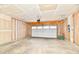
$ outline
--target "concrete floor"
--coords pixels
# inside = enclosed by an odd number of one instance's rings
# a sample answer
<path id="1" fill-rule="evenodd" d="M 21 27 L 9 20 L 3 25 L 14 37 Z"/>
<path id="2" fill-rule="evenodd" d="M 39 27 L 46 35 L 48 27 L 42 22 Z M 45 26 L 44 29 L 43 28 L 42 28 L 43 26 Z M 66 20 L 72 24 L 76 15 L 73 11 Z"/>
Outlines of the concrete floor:
<path id="1" fill-rule="evenodd" d="M 58 54 L 68 54 L 66 53 L 70 54 L 79 53 L 79 47 L 75 45 L 71 45 L 73 44 L 67 42 L 67 41 L 55 39 L 51 39 L 37 38 L 32 38 L 30 39 L 25 39 L 14 42 L 9 44 L 3 45 L 0 46 L 0 53 L 9 54 L 16 54 L 14 53 L 22 54 L 20 53 L 25 54 L 25 53 L 28 54 L 51 54 L 49 53 L 53 54 L 51 53 Z"/>

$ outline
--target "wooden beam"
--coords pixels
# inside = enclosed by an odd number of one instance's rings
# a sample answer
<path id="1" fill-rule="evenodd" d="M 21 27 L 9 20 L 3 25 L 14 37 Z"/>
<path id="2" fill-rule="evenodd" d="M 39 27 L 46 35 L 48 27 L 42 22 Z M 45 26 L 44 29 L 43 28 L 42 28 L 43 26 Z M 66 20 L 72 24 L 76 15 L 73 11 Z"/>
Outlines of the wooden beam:
<path id="1" fill-rule="evenodd" d="M 58 21 L 57 19 L 56 21 L 52 21 L 44 22 L 31 22 L 31 25 L 57 25 L 64 24 L 64 21 L 62 20 Z"/>

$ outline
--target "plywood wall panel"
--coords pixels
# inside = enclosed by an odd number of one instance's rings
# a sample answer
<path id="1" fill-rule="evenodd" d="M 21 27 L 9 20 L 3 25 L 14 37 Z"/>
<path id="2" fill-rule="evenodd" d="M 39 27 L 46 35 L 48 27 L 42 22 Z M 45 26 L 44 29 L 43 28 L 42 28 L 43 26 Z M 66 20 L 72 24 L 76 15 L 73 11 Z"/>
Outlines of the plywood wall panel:
<path id="1" fill-rule="evenodd" d="M 78 11 L 75 15 L 75 42 L 78 46 L 79 44 L 79 13 Z"/>
<path id="2" fill-rule="evenodd" d="M 15 41 L 16 39 L 16 20 L 12 18 L 11 23 L 12 21 L 11 25 L 12 35 L 12 39 L 10 40 Z"/>
<path id="3" fill-rule="evenodd" d="M 19 39 L 23 39 L 31 35 L 32 34 L 28 34 L 32 31 L 28 31 L 31 30 L 31 27 L 26 23 L 22 21 L 18 20 L 17 20 L 14 18 L 8 17 L 10 16 L 4 16 L 7 18 L 2 17 L 5 15 L 1 15 L 3 16 L 0 16 L 0 44 L 3 44 L 15 41 Z"/>
<path id="4" fill-rule="evenodd" d="M 17 34 L 17 39 L 22 39 L 26 37 L 27 37 L 27 26 L 25 22 L 17 20 L 17 26 L 16 24 L 17 28 L 17 32 L 16 30 Z"/>
<path id="5" fill-rule="evenodd" d="M 0 29 L 3 30 L 3 29 L 6 30 L 11 30 L 11 20 L 0 19 Z"/>
<path id="6" fill-rule="evenodd" d="M 58 35 L 64 35 L 64 24 L 60 25 L 58 25 Z"/>
<path id="7" fill-rule="evenodd" d="M 70 22 L 70 39 L 73 44 L 74 42 L 74 19 L 72 14 Z"/>
<path id="8" fill-rule="evenodd" d="M 32 25 L 31 24 L 27 24 L 27 37 L 30 38 L 32 37 Z"/>
<path id="9" fill-rule="evenodd" d="M 66 40 L 70 40 L 68 38 L 68 19 L 65 19 L 64 22 L 64 35 Z"/>
<path id="10" fill-rule="evenodd" d="M 0 44 L 4 44 L 10 42 L 11 42 L 12 32 L 11 28 L 12 26 L 11 22 L 12 23 L 11 21 L 11 17 L 6 18 L 8 17 L 6 16 L 5 18 L 0 16 Z"/>
<path id="11" fill-rule="evenodd" d="M 16 20 L 15 19 L 11 17 L 6 15 L 2 15 L 1 17 L 0 15 L 0 44 L 3 44 L 15 41 L 16 39 Z"/>
<path id="12" fill-rule="evenodd" d="M 2 32 L 1 30 L 0 35 L 0 44 L 4 44 L 10 42 L 11 42 L 11 31 L 4 31 Z"/>

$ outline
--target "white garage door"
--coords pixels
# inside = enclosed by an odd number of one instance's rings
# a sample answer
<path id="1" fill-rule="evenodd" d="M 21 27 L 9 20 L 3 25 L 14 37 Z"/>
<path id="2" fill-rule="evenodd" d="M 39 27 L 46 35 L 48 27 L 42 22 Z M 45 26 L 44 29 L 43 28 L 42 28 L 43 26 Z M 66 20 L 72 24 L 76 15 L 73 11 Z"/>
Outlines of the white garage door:
<path id="1" fill-rule="evenodd" d="M 40 37 L 53 38 L 57 38 L 57 26 L 32 26 L 32 37 Z"/>

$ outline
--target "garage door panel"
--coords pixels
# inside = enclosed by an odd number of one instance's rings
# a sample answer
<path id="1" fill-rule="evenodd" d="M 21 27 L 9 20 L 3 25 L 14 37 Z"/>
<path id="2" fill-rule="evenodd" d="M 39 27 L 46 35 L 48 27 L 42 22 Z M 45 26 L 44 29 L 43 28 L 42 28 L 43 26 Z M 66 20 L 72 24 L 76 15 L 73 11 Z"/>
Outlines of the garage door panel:
<path id="1" fill-rule="evenodd" d="M 41 29 L 35 28 L 37 29 L 32 29 L 32 37 L 40 37 L 53 38 L 57 38 L 57 26 L 53 26 L 56 28 L 49 28 L 51 27 L 47 28 L 45 27 Z"/>

